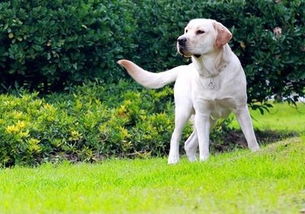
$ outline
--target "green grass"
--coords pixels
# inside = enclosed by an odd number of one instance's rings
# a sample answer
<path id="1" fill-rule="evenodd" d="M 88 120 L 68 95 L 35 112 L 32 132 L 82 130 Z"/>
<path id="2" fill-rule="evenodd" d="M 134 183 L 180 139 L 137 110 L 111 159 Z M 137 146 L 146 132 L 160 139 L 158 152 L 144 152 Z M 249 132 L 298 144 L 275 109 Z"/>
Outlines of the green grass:
<path id="1" fill-rule="evenodd" d="M 98 164 L 80 164 L 72 165 L 65 163 L 56 165 L 46 164 L 36 168 L 17 167 L 9 169 L 0 169 L 0 213 L 176 213 L 298 213 L 305 208 L 305 145 L 304 126 L 301 122 L 304 115 L 297 112 L 305 112 L 304 104 L 298 111 L 285 105 L 277 104 L 274 110 L 263 116 L 253 114 L 259 124 L 254 124 L 262 129 L 298 131 L 302 136 L 264 146 L 260 152 L 252 153 L 247 150 L 239 150 L 228 153 L 214 155 L 205 163 L 189 163 L 184 157 L 178 165 L 168 166 L 164 158 L 156 158 L 144 160 L 108 160 Z"/>
<path id="2" fill-rule="evenodd" d="M 254 127 L 259 129 L 266 130 L 289 131 L 293 131 L 298 132 L 305 135 L 305 103 L 300 103 L 296 106 L 290 105 L 283 103 L 274 104 L 274 107 L 270 109 L 269 113 L 267 112 L 263 115 L 260 114 L 259 111 L 252 111 L 251 114 L 253 121 Z"/>

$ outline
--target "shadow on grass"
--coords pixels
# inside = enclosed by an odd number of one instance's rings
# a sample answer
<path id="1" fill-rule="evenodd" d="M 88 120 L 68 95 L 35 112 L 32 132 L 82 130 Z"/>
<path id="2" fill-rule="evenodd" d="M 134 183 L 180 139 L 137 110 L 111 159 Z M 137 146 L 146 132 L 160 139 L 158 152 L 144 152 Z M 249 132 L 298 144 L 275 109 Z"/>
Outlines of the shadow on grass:
<path id="1" fill-rule="evenodd" d="M 248 148 L 246 140 L 241 130 L 230 130 L 221 136 L 216 139 L 212 139 L 211 147 L 211 151 L 215 153 L 221 153 L 231 151 L 238 148 Z M 284 131 L 262 130 L 264 131 L 259 130 L 255 130 L 255 132 L 258 142 L 260 145 L 264 145 L 272 143 L 288 138 L 299 136 L 299 134 L 295 132 Z"/>

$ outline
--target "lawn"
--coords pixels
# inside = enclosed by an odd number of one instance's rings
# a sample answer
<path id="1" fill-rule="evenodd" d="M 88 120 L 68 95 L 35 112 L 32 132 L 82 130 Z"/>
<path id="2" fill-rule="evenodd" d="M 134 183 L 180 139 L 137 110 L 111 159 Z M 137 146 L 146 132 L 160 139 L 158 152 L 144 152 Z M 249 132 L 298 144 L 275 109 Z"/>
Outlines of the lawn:
<path id="1" fill-rule="evenodd" d="M 305 105 L 301 104 L 297 110 L 283 104 L 276 104 L 274 109 L 269 113 L 262 116 L 253 111 L 252 115 L 255 119 L 254 125 L 261 129 L 268 129 L 290 131 L 297 131 L 300 136 L 264 146 L 260 152 L 252 153 L 247 150 L 238 150 L 228 153 L 214 155 L 205 163 L 189 163 L 184 157 L 178 165 L 168 166 L 165 158 L 156 158 L 141 160 L 109 160 L 96 164 L 74 164 L 63 163 L 55 165 L 46 164 L 36 168 L 17 167 L 0 170 L 0 213 L 176 213 L 299 213 L 305 209 L 305 113 Z"/>
<path id="2" fill-rule="evenodd" d="M 300 103 L 296 106 L 282 103 L 272 104 L 275 106 L 269 110 L 271 112 L 267 112 L 262 116 L 259 111 L 251 111 L 251 115 L 253 119 L 253 123 L 255 127 L 264 130 L 288 131 L 293 131 L 298 132 L 305 135 L 305 103 Z"/>

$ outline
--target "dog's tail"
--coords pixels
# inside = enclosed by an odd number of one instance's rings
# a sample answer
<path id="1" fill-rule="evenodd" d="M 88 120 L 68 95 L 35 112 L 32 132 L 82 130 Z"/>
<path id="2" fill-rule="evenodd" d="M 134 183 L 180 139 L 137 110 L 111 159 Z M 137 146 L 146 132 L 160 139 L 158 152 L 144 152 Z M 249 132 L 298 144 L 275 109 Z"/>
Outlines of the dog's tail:
<path id="1" fill-rule="evenodd" d="M 128 60 L 122 59 L 124 60 L 119 60 L 117 63 L 125 68 L 129 74 L 136 82 L 145 87 L 148 88 L 154 89 L 161 88 L 170 83 L 175 81 L 177 77 L 179 71 L 180 70 L 176 68 L 163 72 L 157 73 L 150 72 L 143 69 L 134 63 Z"/>

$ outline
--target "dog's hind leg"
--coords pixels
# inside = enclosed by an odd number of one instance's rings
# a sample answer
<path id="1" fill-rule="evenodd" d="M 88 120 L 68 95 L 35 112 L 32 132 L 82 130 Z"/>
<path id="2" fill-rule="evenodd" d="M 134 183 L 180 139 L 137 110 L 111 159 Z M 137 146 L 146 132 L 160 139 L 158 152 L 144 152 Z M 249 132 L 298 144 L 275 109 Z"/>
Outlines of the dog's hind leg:
<path id="1" fill-rule="evenodd" d="M 251 119 L 247 105 L 246 105 L 242 107 L 236 112 L 236 117 L 244 134 L 245 135 L 248 146 L 251 151 L 255 151 L 259 150 L 259 145 L 257 142 L 253 128 L 252 122 Z"/>
<path id="2" fill-rule="evenodd" d="M 184 148 L 186 152 L 187 158 L 188 156 L 189 161 L 193 162 L 196 161 L 196 154 L 199 143 L 198 145 L 198 137 L 196 131 L 194 130 L 187 140 L 185 142 Z M 210 119 L 210 122 L 211 126 L 210 131 L 214 126 L 216 121 L 212 119 Z"/>
<path id="3" fill-rule="evenodd" d="M 196 133 L 196 131 L 193 131 L 192 133 L 185 142 L 184 148 L 186 152 L 187 158 L 188 156 L 189 161 L 194 162 L 192 161 L 196 161 L 196 153 L 198 145 L 198 137 Z"/>

